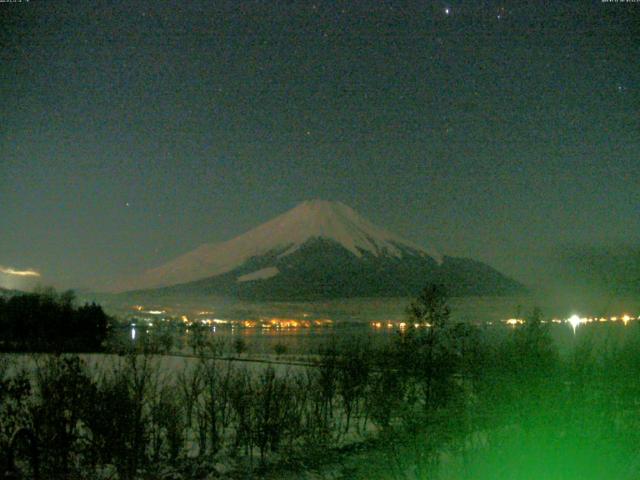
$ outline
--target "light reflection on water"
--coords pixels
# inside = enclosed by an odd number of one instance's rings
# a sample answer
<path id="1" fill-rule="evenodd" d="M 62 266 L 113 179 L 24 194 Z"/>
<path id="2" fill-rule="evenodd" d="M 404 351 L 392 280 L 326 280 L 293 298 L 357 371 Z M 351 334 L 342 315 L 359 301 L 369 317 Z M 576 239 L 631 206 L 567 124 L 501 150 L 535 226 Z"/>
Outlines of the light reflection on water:
<path id="1" fill-rule="evenodd" d="M 217 325 L 212 328 L 206 328 L 204 332 L 210 339 L 220 339 L 226 346 L 230 354 L 234 340 L 241 338 L 245 341 L 248 351 L 252 354 L 273 354 L 278 346 L 286 346 L 286 355 L 317 353 L 319 349 L 332 343 L 349 343 L 355 341 L 365 341 L 375 346 L 386 344 L 410 326 L 400 327 L 401 324 L 385 324 L 381 328 L 361 322 L 343 322 L 316 327 L 259 328 L 236 324 Z M 624 341 L 629 332 L 638 334 L 640 327 L 640 321 L 630 319 L 625 322 L 620 320 L 603 322 L 599 321 L 584 322 L 575 329 L 567 320 L 557 323 L 547 321 L 550 335 L 561 352 L 568 352 L 585 340 L 590 340 L 595 346 Z M 504 339 L 516 329 L 526 328 L 526 323 L 512 325 L 504 322 L 478 324 L 479 336 L 488 342 L 497 342 Z M 193 327 L 185 328 L 178 323 L 174 333 L 183 349 L 189 349 L 190 338 L 193 334 Z"/>
<path id="2" fill-rule="evenodd" d="M 388 341 L 408 320 L 405 311 L 410 298 L 371 298 L 307 302 L 236 302 L 217 303 L 209 300 L 143 305 L 128 305 L 116 313 L 127 322 L 138 322 L 147 317 L 146 322 L 174 321 L 186 328 L 194 322 L 206 324 L 210 335 L 222 338 L 243 337 L 254 351 L 269 351 L 278 343 L 286 344 L 290 352 L 315 351 L 324 343 L 357 337 L 371 338 L 375 342 Z M 545 321 L 550 323 L 551 334 L 563 349 L 597 328 L 598 337 L 610 336 L 621 327 L 638 323 L 635 319 L 640 311 L 640 299 L 598 299 L 587 302 L 563 298 L 520 296 L 516 297 L 468 297 L 450 299 L 451 323 L 462 322 L 480 327 L 485 335 L 492 338 L 501 338 L 513 328 L 520 328 L 535 305 L 540 307 Z M 579 319 L 575 332 L 566 322 L 574 313 Z"/>

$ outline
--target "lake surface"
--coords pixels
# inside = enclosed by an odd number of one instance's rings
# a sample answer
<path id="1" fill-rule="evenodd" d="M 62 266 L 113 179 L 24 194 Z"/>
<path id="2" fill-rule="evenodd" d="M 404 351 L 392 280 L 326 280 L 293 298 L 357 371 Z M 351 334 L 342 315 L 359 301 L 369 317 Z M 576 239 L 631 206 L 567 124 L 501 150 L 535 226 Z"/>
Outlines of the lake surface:
<path id="1" fill-rule="evenodd" d="M 144 325 L 168 321 L 187 325 L 192 322 L 204 323 L 210 327 L 209 334 L 231 340 L 240 336 L 245 339 L 250 349 L 259 353 L 272 352 L 277 344 L 286 344 L 288 354 L 315 352 L 319 346 L 330 341 L 368 337 L 375 342 L 388 340 L 408 318 L 405 310 L 412 299 L 406 298 L 369 298 L 345 299 L 311 302 L 251 302 L 214 298 L 178 299 L 143 305 L 106 305 L 107 311 L 126 321 L 138 323 L 138 330 Z M 503 323 L 508 319 L 522 319 L 527 317 L 535 307 L 541 308 L 544 319 L 552 324 L 552 336 L 564 351 L 589 332 L 597 331 L 596 337 L 600 339 L 618 337 L 628 331 L 623 324 L 617 325 L 608 320 L 628 314 L 635 324 L 640 312 L 640 299 L 615 297 L 542 293 L 517 296 L 491 297 L 463 297 L 450 299 L 451 323 L 461 322 L 481 326 L 489 336 L 500 338 L 510 328 L 521 328 Z M 580 325 L 575 334 L 566 319 L 575 314 L 580 317 L 603 318 L 612 325 Z"/>

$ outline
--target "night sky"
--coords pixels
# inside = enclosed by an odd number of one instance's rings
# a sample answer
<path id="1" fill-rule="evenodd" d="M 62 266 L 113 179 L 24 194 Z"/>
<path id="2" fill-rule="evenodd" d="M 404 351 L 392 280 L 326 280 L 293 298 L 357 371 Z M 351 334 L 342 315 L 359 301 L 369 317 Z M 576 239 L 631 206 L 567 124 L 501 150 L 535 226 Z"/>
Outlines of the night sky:
<path id="1" fill-rule="evenodd" d="M 531 285 L 547 281 L 554 253 L 558 248 L 640 243 L 640 3 L 455 1 L 449 2 L 203 2 L 193 1 L 69 2 L 0 3 L 0 272 L 0 286 L 21 286 L 24 278 L 62 287 L 95 287 L 114 278 L 158 265 L 201 244 L 229 239 L 311 198 L 343 201 L 368 219 L 419 244 L 436 246 L 441 252 L 480 259 Z M 41 277 L 15 275 L 28 268 L 41 273 Z"/>

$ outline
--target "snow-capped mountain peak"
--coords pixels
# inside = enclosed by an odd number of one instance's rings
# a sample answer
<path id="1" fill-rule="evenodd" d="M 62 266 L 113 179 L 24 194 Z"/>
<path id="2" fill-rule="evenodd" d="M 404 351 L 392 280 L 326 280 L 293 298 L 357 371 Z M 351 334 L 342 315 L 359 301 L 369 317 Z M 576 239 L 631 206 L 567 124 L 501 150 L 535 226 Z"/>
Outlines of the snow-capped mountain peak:
<path id="1" fill-rule="evenodd" d="M 144 289 L 179 284 L 222 274 L 232 271 L 254 257 L 276 252 L 280 258 L 295 252 L 308 241 L 315 238 L 333 241 L 343 247 L 357 257 L 361 257 L 366 253 L 377 257 L 382 255 L 400 258 L 407 249 L 418 255 L 432 258 L 439 262 L 442 257 L 434 250 L 427 250 L 373 224 L 342 203 L 319 200 L 312 200 L 303 202 L 287 212 L 229 241 L 213 244 L 205 244 L 159 267 L 149 270 L 126 286 L 125 289 Z M 267 270 L 271 275 L 278 274 L 276 270 Z"/>
<path id="2" fill-rule="evenodd" d="M 291 244 L 290 248 L 282 255 L 290 254 L 311 238 L 320 238 L 332 240 L 338 243 L 358 257 L 362 256 L 363 251 L 377 256 L 384 253 L 395 256 L 401 256 L 400 246 L 405 245 L 434 257 L 439 256 L 433 252 L 429 254 L 422 248 L 403 239 L 396 235 L 376 226 L 356 213 L 353 209 L 340 202 L 333 202 L 320 200 L 304 201 L 293 209 L 253 230 L 244 235 L 250 235 L 253 239 L 262 238 L 260 244 L 264 246 L 269 245 L 271 249 L 275 247 L 287 244 Z"/>

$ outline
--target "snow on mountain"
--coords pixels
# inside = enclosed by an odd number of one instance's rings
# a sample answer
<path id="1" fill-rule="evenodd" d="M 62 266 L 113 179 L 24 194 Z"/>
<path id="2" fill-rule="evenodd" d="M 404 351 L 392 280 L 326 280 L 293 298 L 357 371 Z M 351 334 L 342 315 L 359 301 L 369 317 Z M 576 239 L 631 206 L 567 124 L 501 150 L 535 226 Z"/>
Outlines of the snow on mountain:
<path id="1" fill-rule="evenodd" d="M 276 253 L 279 258 L 292 254 L 311 239 L 319 238 L 334 241 L 357 257 L 362 257 L 365 252 L 375 257 L 386 256 L 401 258 L 407 250 L 417 255 L 434 258 L 439 263 L 442 257 L 433 249 L 427 249 L 407 241 L 394 234 L 376 226 L 356 213 L 353 209 L 339 202 L 315 200 L 304 202 L 287 212 L 231 240 L 215 244 L 205 244 L 159 267 L 149 270 L 126 285 L 124 289 L 147 289 L 179 284 L 230 272 L 254 257 Z M 279 273 L 277 268 L 270 267 L 241 276 L 237 281 L 247 281 L 273 277 Z"/>
<path id="2" fill-rule="evenodd" d="M 237 278 L 237 282 L 241 282 L 259 280 L 264 280 L 273 277 L 279 273 L 280 273 L 277 267 L 267 267 L 262 269 L 261 269 L 248 274 L 242 275 Z"/>

